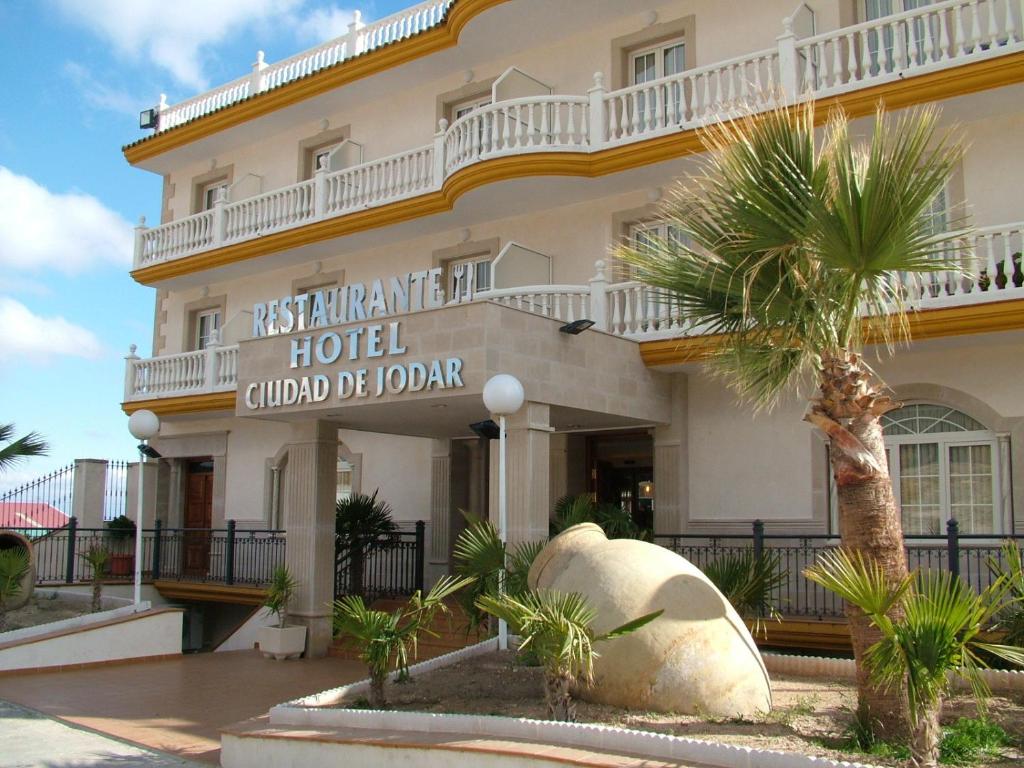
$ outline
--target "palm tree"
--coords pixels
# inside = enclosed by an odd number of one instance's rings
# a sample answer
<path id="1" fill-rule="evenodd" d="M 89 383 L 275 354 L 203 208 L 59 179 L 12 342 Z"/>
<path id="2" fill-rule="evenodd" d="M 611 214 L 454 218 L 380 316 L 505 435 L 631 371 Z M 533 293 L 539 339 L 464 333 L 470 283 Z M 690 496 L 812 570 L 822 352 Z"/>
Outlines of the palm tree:
<path id="1" fill-rule="evenodd" d="M 37 433 L 32 432 L 17 439 L 13 439 L 15 428 L 14 423 L 0 424 L 0 443 L 8 443 L 0 449 L 0 472 L 6 471 L 25 458 L 46 455 L 49 449 L 47 444 Z"/>
<path id="2" fill-rule="evenodd" d="M 100 611 L 102 607 L 102 593 L 103 581 L 106 577 L 112 555 L 109 549 L 95 545 L 79 556 L 91 567 L 92 577 L 92 596 L 91 609 L 94 613 Z"/>
<path id="3" fill-rule="evenodd" d="M 353 638 L 359 650 L 359 659 L 367 665 L 370 677 L 369 703 L 373 708 L 380 709 L 386 706 L 384 686 L 388 673 L 394 669 L 403 675 L 408 673 L 410 659 L 416 658 L 418 636 L 422 632 L 432 636 L 437 635 L 429 628 L 436 614 L 449 612 L 444 599 L 471 583 L 471 579 L 445 576 L 435 584 L 425 598 L 419 590 L 415 592 L 405 607 L 392 613 L 369 609 L 359 595 L 348 595 L 334 602 L 334 626 L 336 634 Z"/>
<path id="4" fill-rule="evenodd" d="M 1005 640 L 1008 645 L 1024 646 L 1024 561 L 1017 545 L 1013 540 L 1006 540 L 1001 547 L 1001 558 L 988 557 L 988 567 L 993 576 L 1003 579 L 1008 584 L 1010 598 L 997 617 L 997 627 L 1005 633 Z"/>
<path id="5" fill-rule="evenodd" d="M 399 529 L 393 520 L 391 506 L 386 502 L 377 500 L 377 490 L 372 495 L 354 494 L 348 498 L 336 502 L 335 534 L 336 554 L 339 560 L 347 558 L 348 582 L 349 594 L 362 595 L 364 590 L 363 576 L 365 557 L 367 553 L 384 545 Z"/>
<path id="6" fill-rule="evenodd" d="M 880 633 L 880 639 L 867 650 L 865 660 L 874 684 L 884 689 L 905 688 L 911 732 L 911 764 L 917 768 L 934 768 L 938 765 L 941 705 L 954 675 L 971 684 L 980 715 L 985 713 L 985 701 L 990 692 L 979 671 L 987 667 L 983 653 L 992 654 L 1018 665 L 1024 665 L 1024 648 L 981 642 L 978 638 L 1001 609 L 1012 587 L 1000 576 L 979 595 L 961 579 L 948 572 L 920 571 L 893 585 L 881 565 L 858 553 L 841 550 L 824 553 L 816 564 L 805 571 L 805 576 L 857 606 Z M 901 607 L 899 622 L 891 618 L 893 606 Z"/>
<path id="7" fill-rule="evenodd" d="M 757 554 L 753 550 L 724 554 L 703 567 L 703 572 L 740 615 L 753 620 L 753 633 L 766 635 L 765 615 L 781 621 L 781 615 L 773 601 L 774 592 L 788 578 L 788 570 L 781 565 L 781 558 L 779 552 L 769 551 Z"/>
<path id="8" fill-rule="evenodd" d="M 645 615 L 602 634 L 597 634 L 592 626 L 597 614 L 583 595 L 576 593 L 562 593 L 552 590 L 526 591 L 521 595 L 482 595 L 477 601 L 480 608 L 507 622 L 520 637 L 520 651 L 531 649 L 544 668 L 544 689 L 548 715 L 552 720 L 575 722 L 575 708 L 571 694 L 572 687 L 580 683 L 587 684 L 593 682 L 593 664 L 599 654 L 594 650 L 594 643 L 607 641 L 636 631 L 661 615 L 662 610 Z"/>
<path id="9" fill-rule="evenodd" d="M 6 624 L 6 616 L 8 603 L 20 594 L 23 587 L 22 583 L 30 568 L 30 561 L 28 552 L 20 547 L 13 547 L 8 549 L 0 550 L 0 632 L 4 631 Z"/>
<path id="10" fill-rule="evenodd" d="M 720 344 L 709 360 L 709 368 L 756 408 L 771 408 L 781 396 L 816 380 L 817 391 L 804 418 L 825 435 L 837 488 L 840 533 L 844 546 L 878 561 L 891 585 L 902 583 L 907 573 L 901 523 L 887 468 L 880 418 L 897 405 L 860 355 L 866 341 L 884 341 L 889 348 L 909 335 L 899 278 L 902 274 L 955 268 L 944 255 L 967 231 L 936 234 L 924 214 L 963 154 L 958 140 L 936 135 L 937 113 L 931 109 L 916 110 L 892 120 L 879 108 L 870 140 L 860 144 L 850 137 L 847 116 L 835 110 L 816 141 L 813 104 L 801 108 L 740 117 L 706 129 L 702 138 L 709 155 L 702 174 L 691 187 L 680 186 L 664 205 L 664 216 L 683 237 L 620 250 L 620 257 L 636 266 L 638 278 L 679 304 L 681 315 L 719 337 Z M 858 699 L 863 721 L 878 730 L 900 727 L 901 702 L 872 686 L 861 661 L 878 635 L 859 608 L 846 607 L 858 669 Z"/>
<path id="11" fill-rule="evenodd" d="M 551 522 L 551 534 L 555 535 L 575 525 L 589 521 L 600 526 L 608 538 L 630 538 L 644 540 L 650 540 L 650 532 L 644 529 L 634 521 L 630 512 L 620 505 L 609 503 L 595 503 L 588 494 L 576 496 L 564 496 L 555 503 L 553 518 Z"/>
<path id="12" fill-rule="evenodd" d="M 534 560 L 545 545 L 545 541 L 521 542 L 508 549 L 491 522 L 463 512 L 468 524 L 455 542 L 452 555 L 454 570 L 457 575 L 474 579 L 472 585 L 460 594 L 460 602 L 469 620 L 468 632 L 478 632 L 487 614 L 476 606 L 476 599 L 484 595 L 498 596 L 502 577 L 504 581 L 503 589 L 507 594 L 518 595 L 528 591 L 527 577 Z"/>
<path id="13" fill-rule="evenodd" d="M 272 574 L 271 582 L 268 586 L 266 599 L 263 605 L 278 618 L 278 628 L 284 628 L 287 615 L 288 605 L 299 585 L 287 567 L 282 565 L 277 567 Z"/>

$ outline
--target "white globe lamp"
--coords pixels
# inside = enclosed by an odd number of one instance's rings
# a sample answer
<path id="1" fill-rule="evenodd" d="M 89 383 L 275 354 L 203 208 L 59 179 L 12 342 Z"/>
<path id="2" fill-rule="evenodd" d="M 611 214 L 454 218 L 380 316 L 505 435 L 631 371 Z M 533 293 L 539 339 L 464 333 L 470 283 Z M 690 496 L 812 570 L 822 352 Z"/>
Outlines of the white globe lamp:
<path id="1" fill-rule="evenodd" d="M 499 416 L 499 537 L 503 543 L 507 542 L 507 490 L 506 467 L 506 433 L 505 416 L 515 414 L 522 406 L 525 400 L 525 392 L 522 384 L 516 377 L 506 374 L 498 374 L 489 379 L 485 384 L 482 395 L 485 405 L 492 414 Z M 508 637 L 507 624 L 503 619 L 498 622 L 499 648 L 505 651 L 508 647 Z M 504 572 L 502 572 L 498 588 L 503 591 L 504 585 Z"/>
<path id="2" fill-rule="evenodd" d="M 138 490 L 134 568 L 134 603 L 137 611 L 141 603 L 143 515 L 144 495 L 144 472 L 146 441 L 154 437 L 159 433 L 160 421 L 156 414 L 149 410 L 142 409 L 130 414 L 128 428 L 132 436 L 139 441 L 139 456 L 137 484 Z"/>

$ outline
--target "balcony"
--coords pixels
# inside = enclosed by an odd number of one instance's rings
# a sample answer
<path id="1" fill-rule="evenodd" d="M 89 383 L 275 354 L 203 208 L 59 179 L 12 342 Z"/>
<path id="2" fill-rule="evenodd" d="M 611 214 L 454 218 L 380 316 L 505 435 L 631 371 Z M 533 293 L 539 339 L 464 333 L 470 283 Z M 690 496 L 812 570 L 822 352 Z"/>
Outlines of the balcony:
<path id="1" fill-rule="evenodd" d="M 489 301 L 563 322 L 586 318 L 595 321 L 595 330 L 641 342 L 699 337 L 706 335 L 706 330 L 691 323 L 678 303 L 639 281 L 609 283 L 605 262 L 597 261 L 595 276 L 583 285 L 539 285 L 478 292 L 473 301 Z M 1004 302 L 1024 298 L 1024 221 L 980 230 L 953 255 L 965 271 L 907 275 L 899 279 L 894 291 L 902 296 L 907 307 L 920 313 Z M 163 398 L 235 392 L 237 383 L 239 345 L 221 346 L 215 340 L 206 350 L 141 359 L 136 356 L 134 345 L 126 361 L 124 404 Z M 948 333 L 966 332 L 955 328 Z"/>
<path id="2" fill-rule="evenodd" d="M 333 172 L 319 169 L 313 179 L 237 201 L 219 199 L 212 209 L 153 228 L 136 228 L 134 268 L 139 270 L 432 193 L 440 193 L 449 179 L 470 167 L 496 158 L 551 153 L 593 156 L 644 141 L 675 135 L 730 116 L 741 106 L 763 111 L 785 101 L 832 97 L 1024 51 L 1024 25 L 1018 0 L 950 0 L 806 38 L 797 38 L 788 21 L 775 47 L 627 88 L 607 91 L 599 72 L 592 87 L 585 95 L 544 95 L 500 101 L 467 114 L 449 125 L 443 119 L 431 143 L 397 154 Z M 309 65 L 304 53 L 293 62 L 296 73 Z M 625 167 L 646 161 L 625 156 Z M 416 7 L 448 7 L 446 1 Z"/>

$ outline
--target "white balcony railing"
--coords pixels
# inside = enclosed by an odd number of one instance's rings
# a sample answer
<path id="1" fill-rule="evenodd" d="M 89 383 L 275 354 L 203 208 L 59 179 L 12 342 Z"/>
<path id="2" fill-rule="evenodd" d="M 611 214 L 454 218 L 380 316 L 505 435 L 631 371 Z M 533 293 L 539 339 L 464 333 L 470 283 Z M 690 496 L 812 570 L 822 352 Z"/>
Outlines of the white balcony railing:
<path id="1" fill-rule="evenodd" d="M 922 72 L 957 66 L 973 60 L 1024 50 L 1021 0 L 950 0 L 798 41 L 788 22 L 777 47 L 619 90 L 606 91 L 600 73 L 587 95 L 534 96 L 495 103 L 465 115 L 449 125 L 443 120 L 432 144 L 330 173 L 319 169 L 313 179 L 236 202 L 218 201 L 212 209 L 149 229 L 141 222 L 136 231 L 135 268 L 141 268 L 329 218 L 439 190 L 448 176 L 467 166 L 496 157 L 551 151 L 590 152 L 691 128 L 730 116 L 741 106 L 767 110 L 781 99 L 795 101 L 848 91 Z M 393 40 L 437 19 L 451 0 L 421 4 L 382 28 L 378 38 Z"/>
<path id="2" fill-rule="evenodd" d="M 609 283 L 605 262 L 597 261 L 595 276 L 585 285 L 538 285 L 478 292 L 473 300 L 492 302 L 565 322 L 586 318 L 594 321 L 597 330 L 638 341 L 701 335 L 707 331 L 688 320 L 678 300 L 637 281 Z M 1024 222 L 981 229 L 952 252 L 951 257 L 963 270 L 897 276 L 895 288 L 910 309 L 926 310 L 1024 298 Z M 133 347 L 127 360 L 125 401 L 233 390 L 237 384 L 238 347 L 213 344 L 205 350 L 139 360 Z"/>

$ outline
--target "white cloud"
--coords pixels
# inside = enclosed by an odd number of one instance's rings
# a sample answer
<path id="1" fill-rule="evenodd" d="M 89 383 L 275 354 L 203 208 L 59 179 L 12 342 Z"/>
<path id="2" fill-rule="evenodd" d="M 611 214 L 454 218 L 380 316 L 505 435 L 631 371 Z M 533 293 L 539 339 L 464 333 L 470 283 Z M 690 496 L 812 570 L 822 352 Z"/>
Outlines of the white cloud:
<path id="1" fill-rule="evenodd" d="M 94 77 L 89 69 L 77 62 L 69 61 L 64 64 L 64 73 L 75 86 L 79 94 L 92 106 L 109 111 L 134 117 L 143 109 L 150 105 L 151 99 L 137 97 L 109 85 Z"/>
<path id="2" fill-rule="evenodd" d="M 130 267 L 133 247 L 132 225 L 117 213 L 110 210 L 94 197 L 80 192 L 54 193 L 27 177 L 16 174 L 5 167 L 0 166 L 0 225 L 0 268 L 27 270 L 55 270 L 72 275 L 96 264 L 111 264 L 123 267 Z"/>
<path id="3" fill-rule="evenodd" d="M 354 10 L 335 7 L 317 8 L 305 15 L 297 17 L 295 23 L 296 34 L 302 42 L 312 45 L 339 37 L 348 33 L 348 25 L 353 19 Z"/>
<path id="4" fill-rule="evenodd" d="M 292 24 L 294 12 L 303 4 L 302 0 L 158 0 L 55 0 L 66 16 L 108 42 L 122 55 L 137 59 L 146 58 L 167 71 L 182 85 L 201 90 L 208 88 L 208 82 L 203 72 L 203 59 L 209 52 L 209 48 L 238 33 L 269 22 Z"/>
<path id="5" fill-rule="evenodd" d="M 44 362 L 58 356 L 74 356 L 95 360 L 103 354 L 103 347 L 99 340 L 91 331 L 69 322 L 60 316 L 43 317 L 35 314 L 26 306 L 11 298 L 0 296 L 0 362 L 20 362 L 26 360 Z"/>

